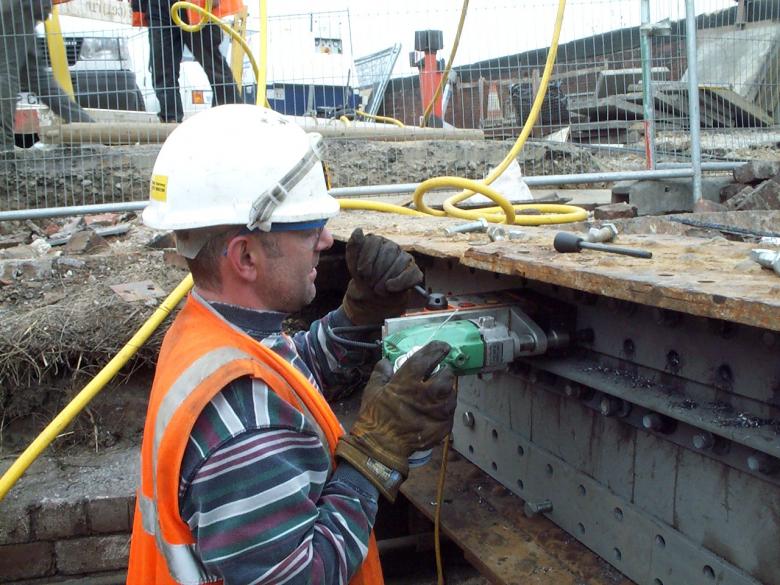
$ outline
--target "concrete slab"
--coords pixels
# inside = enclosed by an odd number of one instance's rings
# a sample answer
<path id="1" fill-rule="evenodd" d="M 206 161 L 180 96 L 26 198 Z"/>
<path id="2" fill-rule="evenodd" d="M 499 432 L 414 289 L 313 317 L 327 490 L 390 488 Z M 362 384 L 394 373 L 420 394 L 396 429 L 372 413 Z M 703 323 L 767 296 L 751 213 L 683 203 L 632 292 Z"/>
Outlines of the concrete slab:
<path id="1" fill-rule="evenodd" d="M 729 28 L 716 28 L 697 31 L 697 53 L 698 81 L 700 85 L 719 85 L 728 87 L 745 99 L 755 102 L 757 88 L 769 79 L 776 79 L 778 65 L 777 50 L 780 45 L 780 23 L 763 21 L 756 23 L 747 23 L 743 29 Z M 774 108 L 768 104 L 757 104 L 771 113 Z M 687 71 L 683 76 L 683 80 L 687 80 Z M 729 59 L 724 59 L 724 55 L 728 55 Z"/>
<path id="2" fill-rule="evenodd" d="M 637 181 L 629 186 L 621 185 L 620 193 L 628 192 L 628 202 L 637 207 L 638 215 L 659 215 L 671 213 L 693 211 L 692 179 L 666 179 L 660 180 Z M 702 199 L 720 203 L 720 190 L 732 180 L 728 175 L 721 177 L 705 177 L 702 182 Z M 624 194 L 620 197 L 625 198 Z"/>
<path id="3" fill-rule="evenodd" d="M 596 98 L 602 98 L 629 93 L 629 87 L 641 83 L 642 77 L 642 72 L 641 68 L 628 68 L 630 69 L 611 70 L 600 72 L 596 83 L 595 94 Z M 670 73 L 668 67 L 653 67 L 651 71 L 651 76 L 654 81 L 668 81 Z"/>

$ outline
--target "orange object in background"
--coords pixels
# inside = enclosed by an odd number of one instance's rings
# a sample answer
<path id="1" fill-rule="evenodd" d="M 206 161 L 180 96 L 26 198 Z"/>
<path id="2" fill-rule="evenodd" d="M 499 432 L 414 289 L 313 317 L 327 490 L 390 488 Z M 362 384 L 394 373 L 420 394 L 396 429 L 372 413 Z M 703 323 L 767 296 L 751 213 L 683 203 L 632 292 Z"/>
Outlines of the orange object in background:
<path id="1" fill-rule="evenodd" d="M 232 15 L 237 13 L 244 8 L 244 4 L 243 0 L 220 0 L 217 6 L 212 8 L 212 13 L 218 17 L 223 17 Z M 195 24 L 201 21 L 201 15 L 192 10 L 188 10 L 187 13 L 189 24 Z M 189 0 L 198 6 L 205 8 L 206 0 Z"/>
<path id="2" fill-rule="evenodd" d="M 203 90 L 192 90 L 192 104 L 199 105 L 205 104 L 205 98 Z"/>
<path id="3" fill-rule="evenodd" d="M 17 109 L 15 113 L 14 126 L 14 133 L 19 134 L 37 134 L 40 130 L 40 122 L 37 109 Z"/>
<path id="4" fill-rule="evenodd" d="M 441 80 L 443 74 L 439 67 L 439 63 L 435 52 L 426 52 L 423 59 L 423 64 L 420 72 L 421 98 L 422 96 L 423 111 L 433 99 Z M 442 97 L 440 94 L 435 102 L 432 114 L 436 117 L 442 119 Z"/>

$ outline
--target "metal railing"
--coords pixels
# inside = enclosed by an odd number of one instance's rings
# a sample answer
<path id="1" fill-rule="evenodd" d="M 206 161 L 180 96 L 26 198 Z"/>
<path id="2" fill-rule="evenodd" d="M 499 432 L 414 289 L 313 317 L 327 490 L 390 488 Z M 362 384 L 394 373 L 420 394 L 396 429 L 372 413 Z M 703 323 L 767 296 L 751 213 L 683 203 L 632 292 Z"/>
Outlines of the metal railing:
<path id="1" fill-rule="evenodd" d="M 701 173 L 717 164 L 773 155 L 780 132 L 780 1 L 686 0 L 569 0 L 558 57 L 540 116 L 520 164 L 529 182 L 555 180 L 562 184 L 601 182 L 673 163 L 688 164 L 697 198 Z M 138 203 L 146 199 L 149 172 L 157 149 L 171 129 L 159 121 L 161 84 L 152 82 L 148 30 L 127 25 L 61 17 L 64 45 L 83 44 L 77 56 L 66 54 L 76 97 L 95 124 L 67 123 L 44 104 L 54 96 L 31 94 L 32 76 L 21 80 L 22 101 L 3 97 L 3 109 L 14 108 L 16 150 L 6 151 L 0 164 L 0 211 Z M 419 139 L 424 135 L 414 130 L 425 107 L 420 90 L 421 51 L 414 52 L 415 30 L 441 30 L 443 41 L 435 56 L 446 60 L 459 16 L 459 5 L 437 0 L 402 11 L 392 5 L 366 6 L 348 11 L 269 16 L 268 99 L 273 108 L 293 116 L 307 128 L 327 131 L 331 142 L 350 142 L 366 138 Z M 521 3 L 472 2 L 450 82 L 442 129 L 432 129 L 424 136 L 464 138 L 463 151 L 468 158 L 470 140 L 483 136 L 505 152 L 522 127 L 539 84 L 557 2 L 553 0 L 533 0 Z M 422 173 L 439 171 L 435 144 L 430 146 L 431 156 L 416 163 L 415 175 L 399 164 L 391 144 L 378 144 L 388 152 L 364 177 L 337 172 L 337 193 L 348 194 L 355 187 L 386 193 L 388 184 L 417 184 Z M 211 107 L 215 93 L 202 66 L 184 49 L 178 87 L 184 117 Z M 403 131 L 363 119 L 353 112 L 371 103 L 377 114 L 398 119 L 408 127 Z M 258 88 L 245 62 L 239 99 L 253 102 Z M 49 73 L 42 45 L 45 34 L 40 24 L 35 30 L 36 66 Z M 493 161 L 479 160 L 461 171 L 470 178 L 484 177 Z M 246 36 L 252 46 L 259 27 L 250 7 Z M 370 63 L 372 55 L 382 55 L 380 66 L 355 69 L 355 63 Z M 12 68 L 7 49 L 0 56 L 0 67 Z M 229 57 L 230 44 L 224 39 L 219 50 Z M 14 17 L 4 4 L 2 18 Z"/>

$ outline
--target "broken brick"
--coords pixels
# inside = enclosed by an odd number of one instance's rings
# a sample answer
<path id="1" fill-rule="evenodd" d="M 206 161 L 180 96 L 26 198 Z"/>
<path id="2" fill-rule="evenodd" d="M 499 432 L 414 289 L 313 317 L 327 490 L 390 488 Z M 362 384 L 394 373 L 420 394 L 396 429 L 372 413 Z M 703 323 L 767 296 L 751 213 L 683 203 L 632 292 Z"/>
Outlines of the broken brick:
<path id="1" fill-rule="evenodd" d="M 752 187 L 741 183 L 731 183 L 720 189 L 719 198 L 721 203 L 725 203 L 729 200 L 738 195 L 752 191 Z"/>
<path id="2" fill-rule="evenodd" d="M 117 213 L 104 213 L 102 214 L 87 215 L 84 219 L 86 225 L 91 227 L 94 226 L 108 226 L 115 225 L 120 219 L 121 215 Z"/>
<path id="3" fill-rule="evenodd" d="M 736 196 L 727 202 L 729 208 L 741 211 L 752 210 L 780 210 L 780 182 L 774 179 L 770 179 L 762 183 L 750 192 Z"/>
<path id="4" fill-rule="evenodd" d="M 108 248 L 108 243 L 100 236 L 92 230 L 83 230 L 73 234 L 65 245 L 65 249 L 67 253 L 76 254 L 80 254 L 91 253 L 103 249 Z"/>
<path id="5" fill-rule="evenodd" d="M 637 207 L 628 203 L 622 202 L 599 206 L 594 209 L 594 218 L 598 220 L 608 220 L 624 218 L 632 218 L 637 216 Z"/>
<path id="6" fill-rule="evenodd" d="M 754 160 L 734 169 L 733 175 L 736 182 L 746 184 L 753 184 L 770 178 L 780 173 L 780 161 Z"/>

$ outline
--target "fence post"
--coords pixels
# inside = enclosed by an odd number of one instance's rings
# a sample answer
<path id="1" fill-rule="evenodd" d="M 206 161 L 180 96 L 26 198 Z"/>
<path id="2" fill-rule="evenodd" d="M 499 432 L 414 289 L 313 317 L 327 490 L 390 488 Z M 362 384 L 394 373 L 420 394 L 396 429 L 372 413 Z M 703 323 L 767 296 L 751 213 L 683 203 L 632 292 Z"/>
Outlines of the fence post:
<path id="1" fill-rule="evenodd" d="M 646 169 L 656 169 L 654 99 L 652 89 L 652 59 L 649 27 L 650 23 L 650 0 L 641 0 L 641 13 L 640 42 L 642 73 L 643 110 L 645 131 L 645 141 Z"/>
<path id="2" fill-rule="evenodd" d="M 696 38 L 696 18 L 694 0 L 685 0 L 686 14 L 686 47 L 688 70 L 688 104 L 691 142 L 690 146 L 693 171 L 693 202 L 694 206 L 702 199 L 701 145 L 700 138 L 700 108 L 698 82 Z"/>

